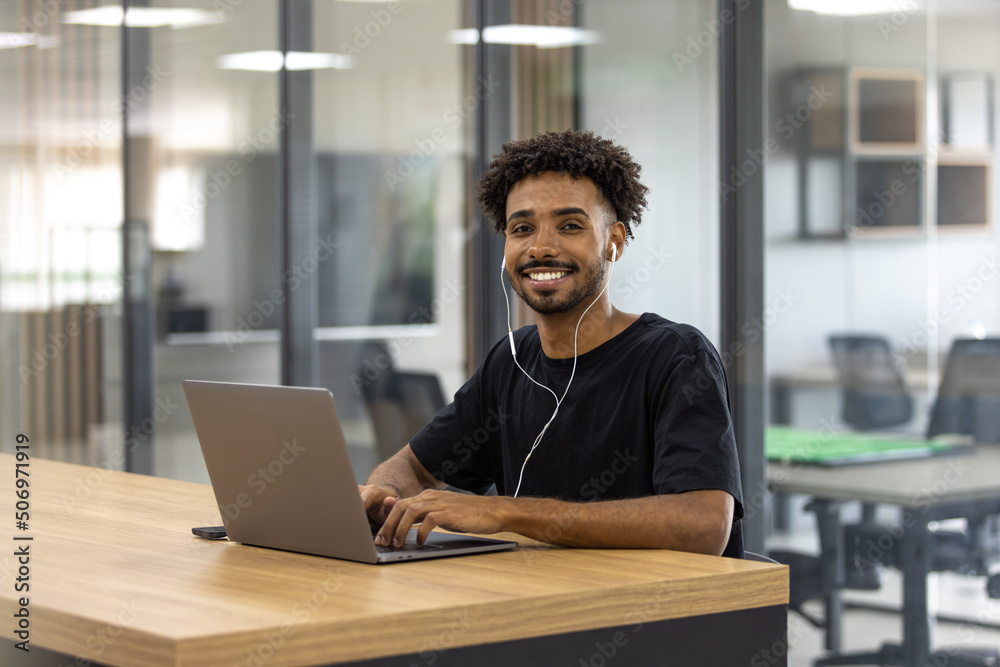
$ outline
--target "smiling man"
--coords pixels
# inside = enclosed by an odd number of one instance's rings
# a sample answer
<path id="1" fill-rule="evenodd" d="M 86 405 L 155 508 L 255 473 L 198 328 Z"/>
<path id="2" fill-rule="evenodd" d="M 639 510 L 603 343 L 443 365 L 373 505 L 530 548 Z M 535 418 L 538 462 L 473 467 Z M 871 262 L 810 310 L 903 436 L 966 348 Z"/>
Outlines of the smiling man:
<path id="1" fill-rule="evenodd" d="M 397 454 L 379 466 L 360 490 L 370 518 L 382 526 L 375 539 L 379 545 L 400 544 L 415 523 L 420 541 L 435 527 L 478 533 L 509 531 L 566 546 L 673 549 L 742 558 L 740 477 L 724 373 L 717 351 L 697 329 L 651 314 L 622 313 L 611 302 L 607 288 L 613 263 L 620 259 L 646 204 L 646 188 L 638 179 L 640 168 L 623 148 L 587 132 L 565 131 L 506 144 L 478 185 L 481 207 L 505 239 L 503 273 L 519 297 L 536 313 L 537 326 L 524 327 L 497 343 L 456 397 Z M 473 495 L 444 490 L 447 485 L 483 494 L 495 485 L 498 495 Z"/>

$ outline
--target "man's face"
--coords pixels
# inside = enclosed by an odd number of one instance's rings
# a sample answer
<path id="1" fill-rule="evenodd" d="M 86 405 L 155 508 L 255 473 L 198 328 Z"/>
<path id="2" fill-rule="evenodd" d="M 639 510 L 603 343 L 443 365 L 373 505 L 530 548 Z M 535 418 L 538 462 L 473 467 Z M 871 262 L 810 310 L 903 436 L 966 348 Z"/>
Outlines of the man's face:
<path id="1" fill-rule="evenodd" d="M 605 260 L 608 249 L 608 226 L 614 217 L 592 181 L 586 177 L 575 180 L 566 174 L 546 172 L 520 180 L 510 191 L 506 205 L 507 225 L 505 233 L 505 264 L 514 290 L 532 309 L 543 315 L 558 314 L 588 307 L 602 286 L 605 273 Z"/>

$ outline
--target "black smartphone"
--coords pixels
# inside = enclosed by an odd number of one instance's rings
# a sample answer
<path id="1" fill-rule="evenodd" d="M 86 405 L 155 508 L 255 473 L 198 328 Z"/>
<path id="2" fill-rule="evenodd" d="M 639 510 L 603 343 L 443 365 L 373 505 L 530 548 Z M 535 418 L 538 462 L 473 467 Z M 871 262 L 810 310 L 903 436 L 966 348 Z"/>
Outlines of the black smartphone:
<path id="1" fill-rule="evenodd" d="M 192 533 L 197 536 L 205 539 L 216 540 L 225 539 L 227 535 L 225 526 L 210 526 L 206 527 L 196 527 L 192 528 Z"/>

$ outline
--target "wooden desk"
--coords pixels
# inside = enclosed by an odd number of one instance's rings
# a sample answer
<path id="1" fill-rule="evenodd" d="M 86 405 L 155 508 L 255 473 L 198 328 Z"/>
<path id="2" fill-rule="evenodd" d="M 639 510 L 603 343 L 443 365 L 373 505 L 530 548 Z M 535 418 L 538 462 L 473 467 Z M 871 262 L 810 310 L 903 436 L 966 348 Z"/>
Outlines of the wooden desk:
<path id="1" fill-rule="evenodd" d="M 467 664 L 501 664 L 519 650 L 541 656 L 533 638 L 582 638 L 578 655 L 564 652 L 535 658 L 539 664 L 598 664 L 601 651 L 626 652 L 620 638 L 637 645 L 660 634 L 657 624 L 679 623 L 670 655 L 683 655 L 685 640 L 707 656 L 727 645 L 749 642 L 739 665 L 768 650 L 780 653 L 775 664 L 783 664 L 788 592 L 785 566 L 654 550 L 581 550 L 526 545 L 512 552 L 376 566 L 194 538 L 190 527 L 222 523 L 210 486 L 34 459 L 30 462 L 31 528 L 16 536 L 31 536 L 30 644 L 112 665 L 302 665 L 364 660 L 403 654 L 422 656 L 403 664 L 450 664 L 446 658 L 476 645 L 495 660 Z M 0 611 L 7 620 L 17 608 L 13 584 L 16 567 L 0 569 Z M 9 507 L 13 502 L 14 457 L 0 454 L 0 496 Z M 13 517 L 7 517 L 8 546 L 14 536 Z"/>
<path id="2" fill-rule="evenodd" d="M 980 517 L 1000 513 L 1000 446 L 982 445 L 973 454 L 827 468 L 794 463 L 768 464 L 768 482 L 778 492 L 811 495 L 822 503 L 817 514 L 820 531 L 824 531 L 824 543 L 836 546 L 824 550 L 821 559 L 827 584 L 841 581 L 840 531 L 838 502 L 855 500 L 871 503 L 885 503 L 902 507 L 902 531 L 886 531 L 880 544 L 862 546 L 864 550 L 872 550 L 875 556 L 887 549 L 896 550 L 902 563 L 903 585 L 903 642 L 896 655 L 894 646 L 881 655 L 887 662 L 873 662 L 832 664 L 899 664 L 909 667 L 925 667 L 931 655 L 930 626 L 927 603 L 927 578 L 932 564 L 928 522 L 959 517 Z M 840 600 L 835 589 L 827 598 L 827 648 L 837 654 L 839 650 Z"/>

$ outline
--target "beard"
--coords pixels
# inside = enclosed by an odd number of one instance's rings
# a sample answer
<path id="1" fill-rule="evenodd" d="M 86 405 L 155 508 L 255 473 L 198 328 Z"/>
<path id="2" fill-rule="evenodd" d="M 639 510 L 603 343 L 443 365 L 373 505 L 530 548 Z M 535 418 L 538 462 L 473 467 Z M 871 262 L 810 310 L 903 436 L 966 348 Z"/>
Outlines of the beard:
<path id="1" fill-rule="evenodd" d="M 606 274 L 603 258 L 597 257 L 593 263 L 586 267 L 586 271 L 579 271 L 573 264 L 556 262 L 529 262 L 517 268 L 518 280 L 510 282 L 516 294 L 536 313 L 546 315 L 563 314 L 571 311 L 589 298 L 599 293 Z M 575 287 L 563 296 L 557 296 L 558 290 L 540 290 L 530 292 L 522 286 L 525 280 L 522 274 L 525 270 L 542 267 L 546 268 L 571 270 L 582 278 Z"/>

